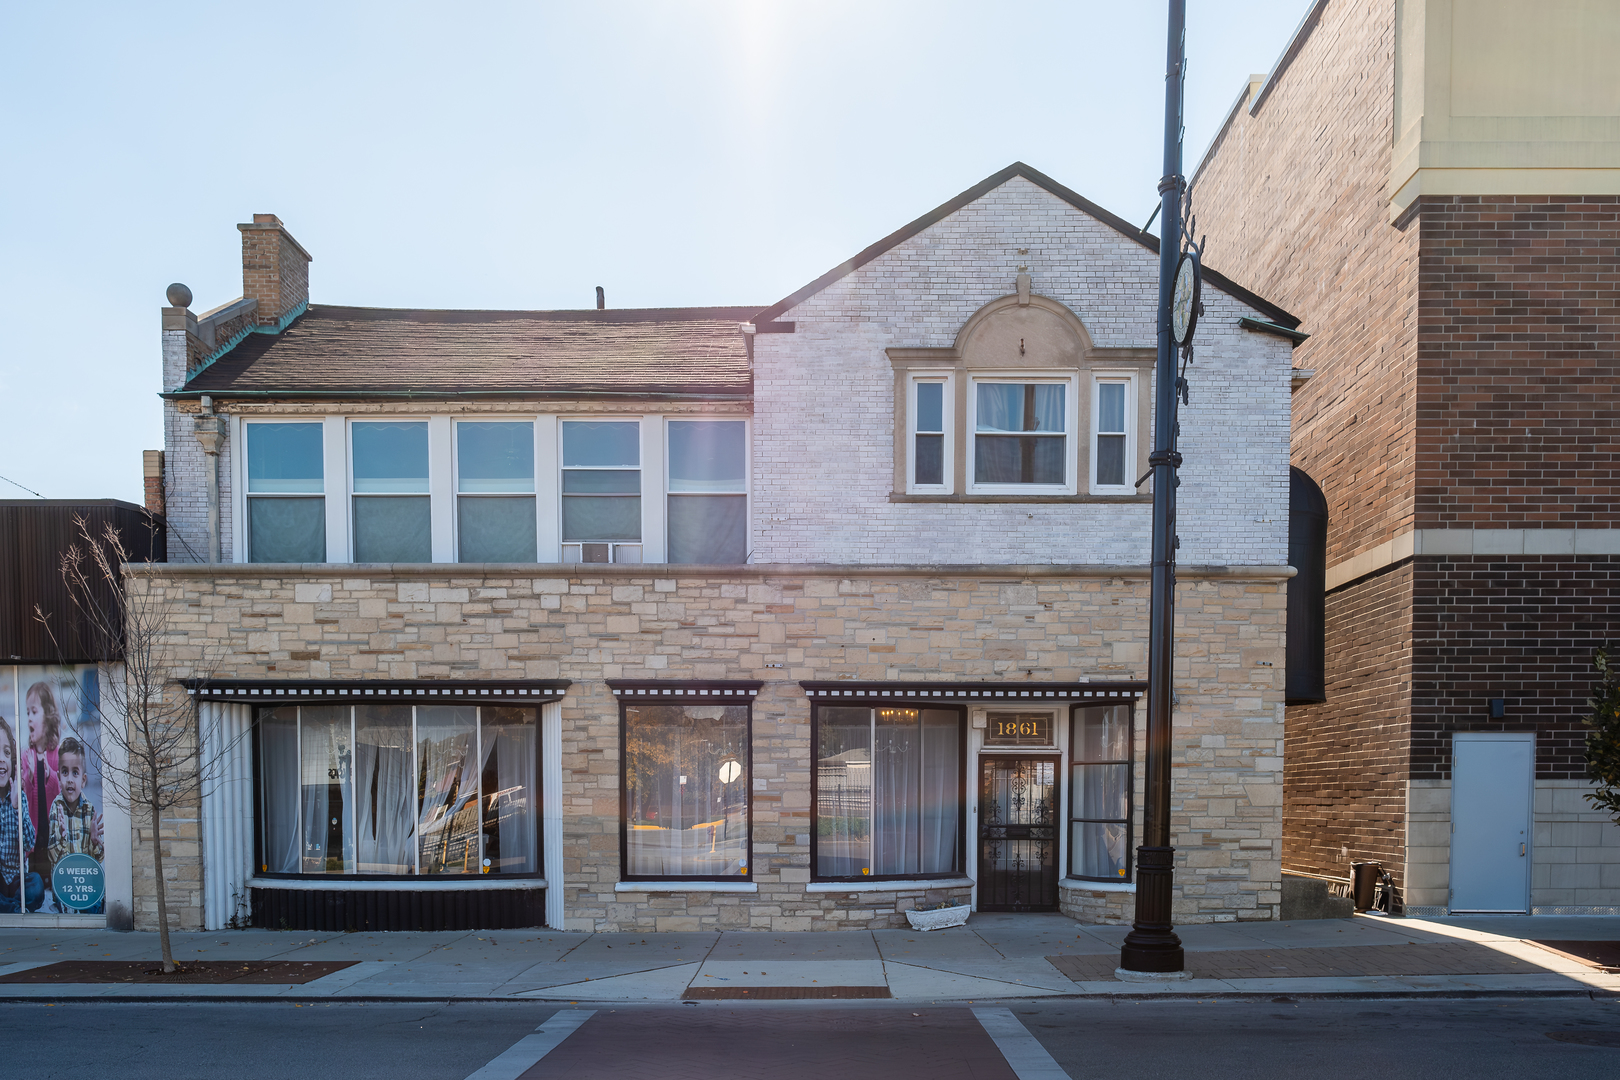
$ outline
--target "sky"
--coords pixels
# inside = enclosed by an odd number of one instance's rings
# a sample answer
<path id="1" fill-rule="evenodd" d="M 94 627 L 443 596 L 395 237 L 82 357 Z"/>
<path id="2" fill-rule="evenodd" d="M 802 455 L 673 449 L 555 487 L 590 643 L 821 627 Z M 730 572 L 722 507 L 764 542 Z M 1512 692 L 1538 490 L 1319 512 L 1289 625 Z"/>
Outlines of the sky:
<path id="1" fill-rule="evenodd" d="M 1139 225 L 1154 211 L 1161 172 L 1166 3 L 1143 0 L 995 3 L 899 0 L 439 3 L 282 0 L 275 4 L 122 1 L 114 3 L 0 4 L 0 404 L 0 498 L 142 499 L 141 450 L 161 448 L 160 311 L 169 282 L 187 283 L 200 313 L 241 295 L 239 222 L 274 212 L 310 254 L 313 302 L 385 307 L 539 309 L 592 308 L 600 284 L 610 307 L 768 305 L 997 170 L 1019 159 Z M 1269 71 L 1309 6 L 1309 0 L 1189 0 L 1185 155 L 1189 175 L 1252 73 Z"/>

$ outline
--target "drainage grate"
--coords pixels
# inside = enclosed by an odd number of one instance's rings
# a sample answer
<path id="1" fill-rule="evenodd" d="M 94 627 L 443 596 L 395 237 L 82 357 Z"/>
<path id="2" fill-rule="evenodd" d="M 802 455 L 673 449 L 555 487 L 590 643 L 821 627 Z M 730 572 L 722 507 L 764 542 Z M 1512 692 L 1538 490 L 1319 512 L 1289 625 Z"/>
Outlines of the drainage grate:
<path id="1" fill-rule="evenodd" d="M 886 986 L 813 986 L 780 986 L 730 987 L 706 986 L 689 988 L 683 995 L 683 1000 L 772 1000 L 795 999 L 888 999 L 893 997 Z"/>

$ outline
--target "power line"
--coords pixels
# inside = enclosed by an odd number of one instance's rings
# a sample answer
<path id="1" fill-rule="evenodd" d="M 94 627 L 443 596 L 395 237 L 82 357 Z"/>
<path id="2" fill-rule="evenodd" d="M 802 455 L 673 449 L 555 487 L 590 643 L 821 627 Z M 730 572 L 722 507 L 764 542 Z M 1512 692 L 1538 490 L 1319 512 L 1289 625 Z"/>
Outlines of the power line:
<path id="1" fill-rule="evenodd" d="M 0 480 L 4 480 L 25 491 L 41 499 L 45 499 L 46 497 L 28 488 L 23 485 L 4 476 L 0 476 Z"/>

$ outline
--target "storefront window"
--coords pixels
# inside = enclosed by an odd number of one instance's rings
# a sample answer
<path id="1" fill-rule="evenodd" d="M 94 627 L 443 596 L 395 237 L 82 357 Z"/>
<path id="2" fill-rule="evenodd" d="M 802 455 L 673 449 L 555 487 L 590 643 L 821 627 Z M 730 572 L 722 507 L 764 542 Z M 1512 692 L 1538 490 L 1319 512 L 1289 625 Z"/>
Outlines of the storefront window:
<path id="1" fill-rule="evenodd" d="M 750 857 L 750 711 L 747 705 L 701 705 L 649 704 L 624 706 L 624 870 L 626 879 L 735 879 L 748 877 Z"/>
<path id="2" fill-rule="evenodd" d="M 1073 712 L 1070 861 L 1070 876 L 1078 879 L 1128 881 L 1131 873 L 1132 835 L 1132 749 L 1131 706 L 1122 704 L 1105 707 L 1076 708 Z"/>
<path id="3" fill-rule="evenodd" d="M 257 720 L 260 818 L 261 872 L 288 874 L 398 875 L 531 874 L 538 872 L 537 709 L 459 705 L 358 705 L 261 708 Z"/>
<path id="4" fill-rule="evenodd" d="M 815 718 L 817 750 L 814 838 L 814 876 L 823 879 L 950 875 L 962 872 L 962 713 L 957 709 L 817 708 Z"/>

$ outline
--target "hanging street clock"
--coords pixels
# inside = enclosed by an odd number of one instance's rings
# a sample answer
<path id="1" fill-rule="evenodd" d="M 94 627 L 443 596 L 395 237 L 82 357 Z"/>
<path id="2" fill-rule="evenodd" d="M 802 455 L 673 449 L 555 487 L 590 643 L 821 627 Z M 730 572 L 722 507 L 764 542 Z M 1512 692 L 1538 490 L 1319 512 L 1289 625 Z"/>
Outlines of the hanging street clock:
<path id="1" fill-rule="evenodd" d="M 1176 271 L 1171 304 L 1171 326 L 1173 340 L 1179 345 L 1186 345 L 1191 339 L 1198 317 L 1201 312 L 1201 272 L 1196 251 L 1190 250 L 1182 255 Z"/>

